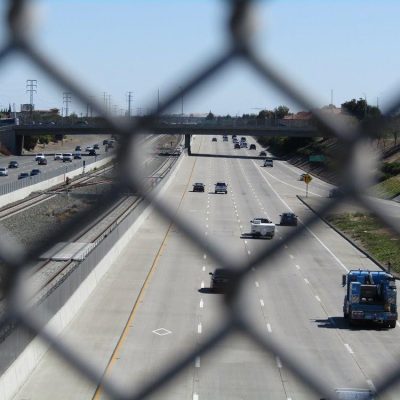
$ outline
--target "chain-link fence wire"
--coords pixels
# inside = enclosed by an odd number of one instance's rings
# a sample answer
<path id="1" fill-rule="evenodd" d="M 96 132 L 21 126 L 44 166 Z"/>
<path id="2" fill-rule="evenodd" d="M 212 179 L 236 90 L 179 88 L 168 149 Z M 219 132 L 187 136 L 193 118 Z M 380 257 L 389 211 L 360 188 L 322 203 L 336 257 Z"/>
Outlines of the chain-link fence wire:
<path id="1" fill-rule="evenodd" d="M 273 265 L 266 266 L 262 261 L 279 253 L 283 247 L 298 239 L 311 226 L 318 221 L 317 215 L 312 215 L 282 241 L 277 241 L 247 262 L 242 262 L 232 259 L 158 199 L 146 190 L 137 169 L 132 167 L 138 160 L 139 147 L 136 143 L 138 135 L 151 130 L 158 117 L 173 105 L 178 103 L 182 97 L 192 94 L 209 79 L 221 73 L 228 64 L 239 60 L 246 63 L 266 85 L 270 84 L 304 109 L 316 110 L 315 104 L 307 94 L 297 89 L 289 77 L 281 75 L 271 62 L 265 61 L 252 45 L 254 0 L 227 0 L 230 12 L 227 27 L 230 39 L 224 52 L 182 85 L 181 89 L 171 94 L 157 112 L 147 118 L 127 124 L 113 118 L 82 89 L 80 84 L 64 73 L 56 62 L 41 52 L 36 43 L 32 42 L 25 27 L 29 25 L 31 0 L 10 0 L 8 17 L 9 31 L 8 43 L 0 51 L 0 63 L 15 53 L 21 53 L 49 76 L 53 81 L 69 90 L 84 104 L 88 104 L 95 113 L 104 117 L 105 125 L 122 138 L 118 151 L 120 184 L 141 194 L 147 202 L 151 203 L 160 215 L 173 223 L 193 243 L 208 254 L 220 267 L 234 269 L 235 273 L 233 283 L 225 297 L 226 311 L 229 315 L 228 322 L 202 344 L 191 351 L 157 377 L 152 382 L 133 392 L 123 390 L 111 379 L 53 334 L 30 308 L 25 295 L 24 272 L 38 256 L 56 242 L 68 236 L 77 230 L 77 221 L 73 220 L 62 232 L 49 238 L 46 244 L 33 248 L 25 249 L 2 234 L 0 242 L 0 259 L 7 264 L 6 278 L 3 282 L 3 289 L 7 294 L 8 308 L 1 321 L 3 326 L 11 319 L 16 320 L 28 330 L 38 334 L 62 357 L 109 396 L 116 399 L 142 399 L 152 394 L 169 382 L 178 374 L 193 363 L 196 357 L 214 350 L 223 341 L 236 332 L 243 334 L 262 350 L 272 355 L 278 355 L 288 369 L 314 392 L 327 398 L 335 398 L 335 394 L 326 382 L 286 352 L 281 344 L 268 337 L 261 336 L 241 311 L 239 299 L 244 280 L 253 267 L 273 269 Z M 375 214 L 386 226 L 400 235 L 400 227 L 386 215 L 383 208 L 373 202 L 365 195 L 371 184 L 368 159 L 365 155 L 365 143 L 374 137 L 376 131 L 384 126 L 384 119 L 370 120 L 355 128 L 340 126 L 318 111 L 312 111 L 322 135 L 332 135 L 345 144 L 343 157 L 342 196 L 331 202 L 324 203 L 317 212 L 322 215 L 327 214 L 346 199 L 352 199 L 360 203 Z M 375 384 L 377 396 L 384 393 L 400 381 L 400 366 Z M 99 212 L 106 209 L 113 201 L 112 193 L 107 193 L 95 210 L 89 211 L 86 217 L 78 221 L 80 226 Z M 399 96 L 388 111 L 388 115 L 399 108 L 400 102 Z"/>

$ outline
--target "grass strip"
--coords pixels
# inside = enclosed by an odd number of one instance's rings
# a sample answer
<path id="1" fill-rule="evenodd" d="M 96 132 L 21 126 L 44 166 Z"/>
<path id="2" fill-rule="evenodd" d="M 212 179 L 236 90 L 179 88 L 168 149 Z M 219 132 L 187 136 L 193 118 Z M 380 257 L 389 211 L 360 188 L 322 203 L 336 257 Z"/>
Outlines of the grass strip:
<path id="1" fill-rule="evenodd" d="M 379 197 L 387 199 L 391 199 L 392 198 L 400 193 L 400 176 L 394 176 L 372 187 L 372 191 Z"/>
<path id="2" fill-rule="evenodd" d="M 400 239 L 398 235 L 387 228 L 373 215 L 366 213 L 348 213 L 350 214 L 329 215 L 327 220 L 362 247 L 374 258 L 384 265 L 391 263 L 392 270 L 400 274 Z"/>

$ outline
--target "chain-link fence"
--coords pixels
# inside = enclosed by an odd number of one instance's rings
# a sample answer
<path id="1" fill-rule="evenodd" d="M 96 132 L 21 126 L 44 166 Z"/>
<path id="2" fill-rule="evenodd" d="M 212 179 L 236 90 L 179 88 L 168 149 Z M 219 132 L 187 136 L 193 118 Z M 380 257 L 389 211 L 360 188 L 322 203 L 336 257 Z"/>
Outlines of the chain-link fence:
<path id="1" fill-rule="evenodd" d="M 144 120 L 135 121 L 129 127 L 114 119 L 83 90 L 80 84 L 64 73 L 55 60 L 50 59 L 41 53 L 36 43 L 32 42 L 25 30 L 29 17 L 28 8 L 30 0 L 11 0 L 8 17 L 9 39 L 5 47 L 0 50 L 0 63 L 16 53 L 21 53 L 56 82 L 72 93 L 84 104 L 89 104 L 92 110 L 103 117 L 108 128 L 122 139 L 118 150 L 119 168 L 122 184 L 141 194 L 165 219 L 173 221 L 176 227 L 200 249 L 204 250 L 221 268 L 233 268 L 235 272 L 233 283 L 225 299 L 227 322 L 201 345 L 171 365 L 167 371 L 134 393 L 127 393 L 60 340 L 44 327 L 46 320 L 31 312 L 24 302 L 24 288 L 23 273 L 35 259 L 53 244 L 68 236 L 74 229 L 78 222 L 72 221 L 69 227 L 48 239 L 47 244 L 25 250 L 2 235 L 0 242 L 0 258 L 8 266 L 2 289 L 7 295 L 8 303 L 7 312 L 2 321 L 3 327 L 11 319 L 18 322 L 21 329 L 36 333 L 49 343 L 56 352 L 87 378 L 97 385 L 101 382 L 102 390 L 109 396 L 116 399 L 142 399 L 151 395 L 174 378 L 180 372 L 191 365 L 198 356 L 215 350 L 221 342 L 238 332 L 244 335 L 262 350 L 271 355 L 277 355 L 289 370 L 307 386 L 321 397 L 334 398 L 335 394 L 305 366 L 295 360 L 284 350 L 284 346 L 259 333 L 240 311 L 239 296 L 244 279 L 254 267 L 265 268 L 264 260 L 277 254 L 283 247 L 291 243 L 319 218 L 313 214 L 298 229 L 287 236 L 284 241 L 277 241 L 252 259 L 244 262 L 228 263 L 223 251 L 192 227 L 187 224 L 152 193 L 147 192 L 136 169 L 131 167 L 136 158 L 135 143 L 138 135 L 151 130 L 159 115 L 186 96 L 195 92 L 209 79 L 226 68 L 231 63 L 239 60 L 244 63 L 266 83 L 271 84 L 304 109 L 317 110 L 305 92 L 298 90 L 289 77 L 281 75 L 272 62 L 264 60 L 252 44 L 252 13 L 255 1 L 247 0 L 231 0 L 227 26 L 231 38 L 223 53 L 181 86 L 180 90 L 171 94 L 156 113 Z M 326 214 L 347 198 L 352 198 L 374 213 L 387 226 L 400 235 L 400 227 L 364 194 L 371 185 L 369 158 L 364 156 L 364 145 L 383 124 L 383 119 L 371 120 L 357 127 L 338 126 L 321 113 L 314 111 L 313 115 L 322 135 L 334 136 L 343 143 L 343 196 L 322 205 L 318 213 Z M 376 394 L 381 395 L 400 381 L 400 366 L 383 376 L 380 382 L 375 382 Z M 103 197 L 102 208 L 112 201 L 111 193 Z M 400 106 L 400 97 L 387 112 L 391 113 Z"/>

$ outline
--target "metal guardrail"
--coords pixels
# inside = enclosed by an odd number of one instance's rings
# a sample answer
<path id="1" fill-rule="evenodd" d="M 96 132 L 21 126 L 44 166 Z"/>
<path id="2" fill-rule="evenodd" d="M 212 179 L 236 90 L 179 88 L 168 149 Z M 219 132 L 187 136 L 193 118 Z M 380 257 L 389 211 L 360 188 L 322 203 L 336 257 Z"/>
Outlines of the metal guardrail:
<path id="1" fill-rule="evenodd" d="M 229 320 L 201 345 L 184 355 L 176 362 L 168 361 L 169 369 L 137 391 L 126 393 L 110 378 L 102 376 L 93 365 L 43 327 L 47 319 L 26 308 L 23 299 L 24 288 L 22 274 L 29 266 L 29 262 L 72 231 L 78 222 L 74 221 L 63 232 L 48 238 L 47 244 L 25 250 L 2 234 L 0 241 L 0 258 L 8 266 L 2 288 L 8 295 L 8 316 L 18 321 L 21 330 L 35 332 L 51 345 L 56 352 L 88 379 L 95 383 L 101 382 L 103 390 L 110 397 L 116 399 L 142 399 L 151 395 L 168 383 L 182 370 L 191 366 L 197 356 L 215 350 L 220 343 L 238 331 L 250 340 L 261 350 L 273 355 L 277 355 L 294 376 L 322 397 L 334 399 L 338 397 L 324 382 L 284 350 L 284 346 L 265 336 L 261 336 L 240 311 L 239 298 L 242 283 L 253 267 L 270 268 L 262 264 L 263 260 L 276 254 L 303 234 L 309 225 L 319 218 L 312 214 L 299 229 L 288 236 L 285 241 L 277 241 L 269 248 L 247 262 L 228 259 L 224 251 L 185 223 L 182 219 L 145 189 L 138 173 L 128 167 L 135 156 L 129 149 L 134 148 L 137 136 L 142 132 L 150 131 L 160 115 L 172 106 L 179 103 L 182 97 L 195 92 L 209 79 L 226 68 L 231 63 L 239 59 L 262 80 L 270 84 L 304 109 L 317 110 L 308 95 L 296 87 L 290 76 L 283 76 L 270 59 L 264 60 L 256 50 L 251 39 L 251 14 L 255 0 L 230 0 L 229 17 L 227 28 L 230 39 L 220 56 L 210 61 L 202 70 L 180 85 L 181 89 L 170 94 L 157 113 L 144 120 L 134 122 L 128 126 L 113 118 L 99 105 L 93 102 L 90 94 L 84 91 L 81 84 L 63 72 L 61 66 L 42 53 L 26 33 L 29 0 L 9 0 L 9 12 L 8 16 L 9 40 L 0 51 L 0 64 L 15 53 L 23 53 L 34 65 L 75 96 L 83 104 L 89 104 L 98 115 L 102 115 L 107 126 L 120 136 L 123 143 L 119 146 L 118 157 L 123 184 L 144 196 L 163 217 L 173 221 L 175 226 L 189 239 L 212 258 L 222 268 L 239 267 L 231 292 L 227 293 L 225 314 Z M 376 129 L 384 124 L 384 120 L 370 120 L 356 127 L 337 127 L 320 112 L 313 110 L 313 116 L 323 134 L 335 137 L 345 144 L 342 156 L 344 198 L 353 198 L 370 210 L 388 227 L 400 235 L 400 227 L 386 215 L 383 209 L 373 205 L 363 194 L 370 185 L 370 157 L 365 157 L 365 143 L 373 137 Z M 400 366 L 386 373 L 375 385 L 378 397 L 400 382 Z M 338 198 L 331 202 L 323 204 L 319 210 L 319 214 L 326 214 L 344 199 Z M 400 106 L 400 95 L 388 111 L 389 115 Z M 103 205 L 112 199 L 112 192 L 104 196 Z M 79 223 L 85 223 L 81 217 Z"/>

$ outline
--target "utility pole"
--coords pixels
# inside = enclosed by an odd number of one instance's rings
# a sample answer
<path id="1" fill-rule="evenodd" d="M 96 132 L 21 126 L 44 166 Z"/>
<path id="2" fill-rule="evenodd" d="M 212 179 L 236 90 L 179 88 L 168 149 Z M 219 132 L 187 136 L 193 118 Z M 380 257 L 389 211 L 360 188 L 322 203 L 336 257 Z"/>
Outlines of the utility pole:
<path id="1" fill-rule="evenodd" d="M 184 102 L 183 93 L 181 96 L 181 115 L 183 118 L 184 112 Z M 182 90 L 182 87 L 180 87 L 180 90 Z"/>
<path id="2" fill-rule="evenodd" d="M 105 92 L 103 92 L 103 101 L 105 110 L 107 111 L 107 93 Z"/>
<path id="3" fill-rule="evenodd" d="M 29 92 L 30 94 L 30 115 L 31 123 L 33 120 L 33 110 L 34 106 L 33 99 L 33 94 L 36 93 L 37 93 L 37 80 L 29 79 L 27 80 L 26 81 L 26 92 Z"/>
<path id="4" fill-rule="evenodd" d="M 107 112 L 110 113 L 111 113 L 111 95 L 107 95 Z"/>
<path id="5" fill-rule="evenodd" d="M 131 106 L 132 96 L 133 92 L 129 91 L 128 94 L 128 118 L 132 117 L 131 116 Z"/>
<path id="6" fill-rule="evenodd" d="M 160 109 L 160 92 L 158 88 L 157 99 L 157 113 L 159 113 Z"/>
<path id="7" fill-rule="evenodd" d="M 69 115 L 69 103 L 70 103 L 72 98 L 71 97 L 71 92 L 63 92 L 63 104 L 65 104 L 65 116 L 68 117 Z"/>

